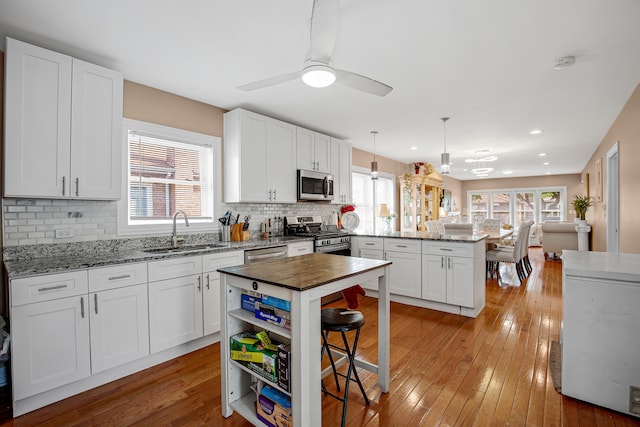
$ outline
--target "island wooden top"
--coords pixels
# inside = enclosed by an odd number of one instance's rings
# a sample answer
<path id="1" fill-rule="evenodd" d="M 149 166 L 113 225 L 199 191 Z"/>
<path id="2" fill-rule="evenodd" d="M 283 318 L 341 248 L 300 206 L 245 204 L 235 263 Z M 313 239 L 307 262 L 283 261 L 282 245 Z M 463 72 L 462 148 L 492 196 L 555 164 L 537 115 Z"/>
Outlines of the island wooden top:
<path id="1" fill-rule="evenodd" d="M 321 253 L 314 253 L 294 257 L 282 258 L 242 265 L 221 268 L 217 270 L 219 272 L 265 283 L 300 291 L 316 287 L 358 274 L 391 264 L 391 261 L 369 259 Z"/>

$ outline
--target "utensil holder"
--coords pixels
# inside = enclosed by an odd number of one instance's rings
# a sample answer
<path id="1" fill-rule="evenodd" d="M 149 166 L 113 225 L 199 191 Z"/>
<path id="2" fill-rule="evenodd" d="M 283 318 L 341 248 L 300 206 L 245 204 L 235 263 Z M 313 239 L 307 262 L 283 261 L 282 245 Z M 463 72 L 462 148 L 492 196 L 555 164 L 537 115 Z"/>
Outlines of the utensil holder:
<path id="1" fill-rule="evenodd" d="M 221 232 L 220 240 L 224 242 L 227 242 L 231 240 L 231 226 L 229 225 L 222 225 Z"/>
<path id="2" fill-rule="evenodd" d="M 243 231 L 243 229 L 244 223 L 238 223 L 232 225 L 231 234 L 231 241 L 237 241 L 248 240 L 249 238 L 250 233 L 247 231 Z"/>

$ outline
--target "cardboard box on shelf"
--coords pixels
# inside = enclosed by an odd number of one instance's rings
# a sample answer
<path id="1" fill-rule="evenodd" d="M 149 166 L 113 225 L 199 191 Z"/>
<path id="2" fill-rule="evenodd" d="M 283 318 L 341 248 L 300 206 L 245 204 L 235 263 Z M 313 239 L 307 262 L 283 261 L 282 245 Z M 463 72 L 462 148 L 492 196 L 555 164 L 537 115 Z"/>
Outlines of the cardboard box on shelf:
<path id="1" fill-rule="evenodd" d="M 290 376 L 291 354 L 291 346 L 288 344 L 280 344 L 278 347 L 276 371 L 278 380 L 277 382 L 279 387 L 288 392 L 292 391 L 291 390 Z"/>
<path id="2" fill-rule="evenodd" d="M 237 361 L 262 377 L 276 384 L 277 380 L 276 364 L 277 358 L 277 345 L 271 342 L 266 332 L 263 331 L 256 334 L 252 332 L 243 332 L 231 337 L 230 358 Z"/>
<path id="3" fill-rule="evenodd" d="M 293 424 L 291 405 L 289 397 L 280 391 L 265 384 L 258 397 L 257 404 L 257 418 L 270 427 L 291 427 Z"/>

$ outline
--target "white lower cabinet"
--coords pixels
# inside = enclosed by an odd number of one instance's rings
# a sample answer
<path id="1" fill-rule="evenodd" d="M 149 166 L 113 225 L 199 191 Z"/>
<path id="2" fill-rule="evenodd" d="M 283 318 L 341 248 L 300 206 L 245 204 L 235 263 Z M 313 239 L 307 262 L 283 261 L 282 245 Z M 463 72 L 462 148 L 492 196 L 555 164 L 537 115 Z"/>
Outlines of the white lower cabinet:
<path id="1" fill-rule="evenodd" d="M 422 298 L 429 300 L 467 307 L 474 307 L 475 302 L 474 295 L 475 290 L 474 283 L 475 279 L 474 260 L 474 246 L 469 244 L 460 244 L 445 242 L 436 243 L 424 242 L 423 246 L 422 265 Z"/>
<path id="2" fill-rule="evenodd" d="M 398 239 L 384 239 L 384 259 L 392 262 L 389 271 L 389 280 L 391 293 L 410 297 L 421 298 L 422 293 L 421 276 L 421 267 L 420 244 L 420 240 Z"/>
<path id="3" fill-rule="evenodd" d="M 287 244 L 287 257 L 302 255 L 312 253 L 314 252 L 314 241 L 303 241 L 301 242 L 295 242 Z"/>
<path id="4" fill-rule="evenodd" d="M 244 251 L 235 251 L 216 254 L 203 255 L 203 269 L 204 289 L 202 298 L 203 312 L 203 333 L 205 336 L 220 331 L 221 319 L 221 315 L 220 311 L 221 303 L 220 273 L 216 272 L 218 268 L 244 264 Z"/>
<path id="5" fill-rule="evenodd" d="M 353 256 L 370 259 L 384 260 L 384 246 L 382 238 L 368 237 L 352 237 L 352 242 L 351 251 Z M 377 280 L 372 280 L 372 281 L 360 283 L 363 288 L 378 291 L 378 285 Z"/>
<path id="6" fill-rule="evenodd" d="M 87 295 L 87 271 L 82 271 L 11 280 L 10 287 L 12 306 L 10 311 L 12 340 L 11 345 L 12 374 L 14 399 L 19 400 L 91 376 L 89 332 L 89 319 Z"/>

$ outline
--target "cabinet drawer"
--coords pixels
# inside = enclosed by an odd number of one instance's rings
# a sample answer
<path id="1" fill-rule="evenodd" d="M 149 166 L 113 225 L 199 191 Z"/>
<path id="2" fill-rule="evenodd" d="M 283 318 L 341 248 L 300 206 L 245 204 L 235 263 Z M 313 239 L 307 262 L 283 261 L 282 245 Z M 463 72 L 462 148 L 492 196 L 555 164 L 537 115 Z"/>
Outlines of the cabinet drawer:
<path id="1" fill-rule="evenodd" d="M 386 238 L 388 239 L 384 239 L 384 250 L 386 251 L 407 252 L 420 254 L 421 250 L 421 241 L 417 239 L 390 239 Z"/>
<path id="2" fill-rule="evenodd" d="M 10 280 L 11 303 L 13 307 L 27 304 L 51 300 L 84 294 L 88 293 L 88 287 L 87 270 L 72 272 L 47 275 L 16 279 Z"/>
<path id="3" fill-rule="evenodd" d="M 474 245 L 472 244 L 439 242 L 435 243 L 427 241 L 423 241 L 422 246 L 422 254 L 443 255 L 452 256 L 469 257 L 473 256 Z"/>
<path id="4" fill-rule="evenodd" d="M 215 254 L 202 255 L 203 272 L 207 272 L 210 276 L 211 280 L 219 278 L 220 273 L 216 272 L 218 268 L 226 267 L 244 264 L 244 251 L 236 251 L 232 252 L 228 252 Z"/>
<path id="5" fill-rule="evenodd" d="M 147 282 L 147 262 L 134 263 L 102 268 L 91 269 L 88 271 L 89 283 L 89 291 L 93 292 L 119 288 L 127 286 L 145 283 Z"/>
<path id="6" fill-rule="evenodd" d="M 287 257 L 302 255 L 306 254 L 313 253 L 314 250 L 312 241 L 305 241 L 301 242 L 289 243 L 287 247 Z"/>
<path id="7" fill-rule="evenodd" d="M 196 256 L 182 257 L 157 261 L 152 261 L 148 263 L 148 280 L 151 282 L 173 278 L 180 277 L 202 273 L 202 256 Z"/>
<path id="8" fill-rule="evenodd" d="M 360 249 L 369 249 L 384 250 L 383 238 L 377 238 L 357 237 L 358 243 Z"/>

